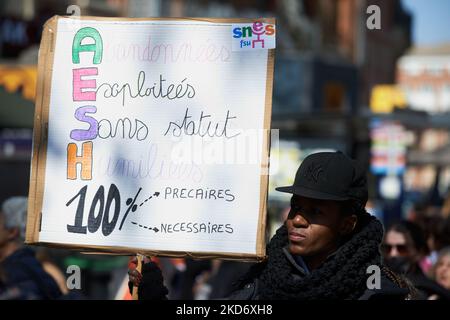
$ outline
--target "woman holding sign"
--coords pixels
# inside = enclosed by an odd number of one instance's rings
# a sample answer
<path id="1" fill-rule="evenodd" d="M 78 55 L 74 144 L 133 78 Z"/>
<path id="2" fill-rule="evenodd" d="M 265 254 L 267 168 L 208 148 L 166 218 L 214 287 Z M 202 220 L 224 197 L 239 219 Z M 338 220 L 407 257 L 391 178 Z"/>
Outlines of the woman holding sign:
<path id="1" fill-rule="evenodd" d="M 364 210 L 368 195 L 366 177 L 359 169 L 355 162 L 340 152 L 324 152 L 310 155 L 302 163 L 296 174 L 293 186 L 276 188 L 278 191 L 292 194 L 290 212 L 284 225 L 277 230 L 267 247 L 267 260 L 254 266 L 241 280 L 237 290 L 228 298 L 235 299 L 267 300 L 276 299 L 313 300 L 318 299 L 411 299 L 414 295 L 414 289 L 382 264 L 379 247 L 383 237 L 383 227 L 377 219 Z M 140 291 L 158 290 L 154 280 L 151 287 L 145 287 L 150 278 L 159 279 L 157 272 L 146 272 L 142 276 L 135 271 L 130 271 L 130 281 L 139 286 Z M 163 286 L 161 279 L 158 286 Z"/>

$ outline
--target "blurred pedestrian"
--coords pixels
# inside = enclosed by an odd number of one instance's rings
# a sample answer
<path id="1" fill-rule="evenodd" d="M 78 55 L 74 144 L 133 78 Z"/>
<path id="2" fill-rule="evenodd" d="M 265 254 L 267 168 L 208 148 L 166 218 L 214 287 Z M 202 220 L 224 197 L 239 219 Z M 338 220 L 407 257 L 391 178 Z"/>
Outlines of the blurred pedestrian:
<path id="1" fill-rule="evenodd" d="M 45 272 L 46 272 L 54 279 L 57 284 L 63 295 L 69 295 L 69 290 L 67 287 L 67 280 L 64 274 L 52 258 L 51 251 L 45 247 L 41 247 L 37 249 L 36 248 L 35 253 L 36 259 L 40 262 Z"/>
<path id="2" fill-rule="evenodd" d="M 423 230 L 415 223 L 408 221 L 402 221 L 389 227 L 381 247 L 386 265 L 396 273 L 404 275 L 414 286 L 417 290 L 421 299 L 437 298 L 446 300 L 450 298 L 449 292 L 437 283 L 425 275 L 419 264 L 422 258 L 428 254 L 428 249 Z"/>
<path id="3" fill-rule="evenodd" d="M 220 299 L 229 296 L 235 289 L 236 282 L 245 274 L 247 273 L 252 264 L 247 262 L 219 260 L 217 259 L 212 261 L 212 267 L 210 272 L 206 273 L 197 281 L 196 288 L 196 293 L 195 300 L 216 299 Z"/>
<path id="4" fill-rule="evenodd" d="M 424 257 L 419 261 L 419 265 L 426 275 L 429 276 L 431 272 L 433 266 L 437 262 L 438 252 L 440 248 L 439 238 L 444 219 L 443 217 L 436 214 L 432 215 L 422 214 L 417 216 L 417 218 L 414 222 L 422 229 L 428 250 L 428 254 L 424 253 Z"/>
<path id="5" fill-rule="evenodd" d="M 434 277 L 437 282 L 442 286 L 448 290 L 450 290 L 450 247 L 446 247 L 439 252 L 438 260 L 435 266 L 434 267 Z"/>
<path id="6" fill-rule="evenodd" d="M 13 197 L 7 199 L 1 204 L 0 211 L 0 299 L 56 299 L 61 297 L 61 292 L 56 283 L 49 274 L 45 272 L 38 260 L 36 259 L 33 251 L 23 245 L 25 233 L 27 205 L 27 197 Z"/>

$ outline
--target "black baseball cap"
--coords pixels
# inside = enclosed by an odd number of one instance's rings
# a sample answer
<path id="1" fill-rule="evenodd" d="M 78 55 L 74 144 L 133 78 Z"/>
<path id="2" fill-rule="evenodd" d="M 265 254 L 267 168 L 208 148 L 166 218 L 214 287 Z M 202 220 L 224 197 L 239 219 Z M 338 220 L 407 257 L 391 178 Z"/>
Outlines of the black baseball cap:
<path id="1" fill-rule="evenodd" d="M 355 161 L 351 159 L 338 150 L 337 152 L 322 152 L 311 154 L 304 159 L 296 173 L 295 180 L 293 185 L 275 188 L 278 191 L 293 194 L 315 199 L 343 201 L 348 200 L 355 200 L 359 202 L 361 206 L 365 206 L 368 198 L 367 180 L 365 173 Z"/>

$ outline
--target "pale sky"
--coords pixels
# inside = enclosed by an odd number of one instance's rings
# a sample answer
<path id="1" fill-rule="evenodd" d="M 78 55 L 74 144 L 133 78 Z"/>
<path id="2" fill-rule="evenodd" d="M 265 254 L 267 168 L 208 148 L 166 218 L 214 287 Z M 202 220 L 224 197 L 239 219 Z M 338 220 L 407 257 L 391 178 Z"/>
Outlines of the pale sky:
<path id="1" fill-rule="evenodd" d="M 402 0 L 404 7 L 413 14 L 412 38 L 415 45 L 432 45 L 446 42 L 450 43 L 450 0 Z"/>

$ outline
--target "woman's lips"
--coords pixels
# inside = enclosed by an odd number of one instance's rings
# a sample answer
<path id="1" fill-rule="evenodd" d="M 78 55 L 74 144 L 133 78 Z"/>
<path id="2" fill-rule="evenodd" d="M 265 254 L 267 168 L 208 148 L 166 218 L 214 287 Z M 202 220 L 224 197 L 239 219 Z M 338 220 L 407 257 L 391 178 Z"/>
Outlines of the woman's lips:
<path id="1" fill-rule="evenodd" d="M 303 240 L 307 237 L 304 235 L 299 233 L 293 232 L 289 232 L 289 240 L 293 242 L 298 242 Z"/>

